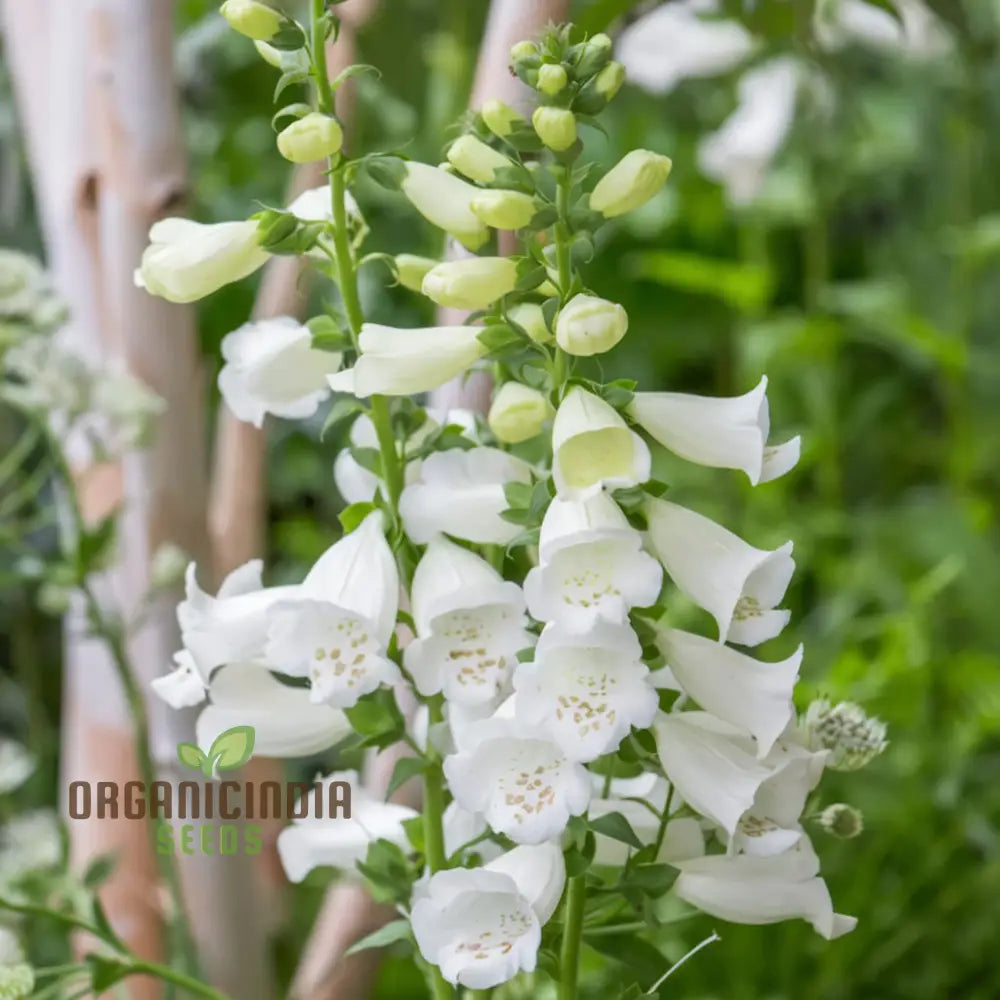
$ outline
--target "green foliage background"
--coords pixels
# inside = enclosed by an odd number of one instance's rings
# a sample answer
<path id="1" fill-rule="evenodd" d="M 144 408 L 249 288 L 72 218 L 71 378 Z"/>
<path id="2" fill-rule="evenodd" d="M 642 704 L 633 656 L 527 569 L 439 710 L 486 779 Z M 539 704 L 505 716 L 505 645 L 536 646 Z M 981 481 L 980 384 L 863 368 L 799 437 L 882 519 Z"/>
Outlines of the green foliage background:
<path id="1" fill-rule="evenodd" d="M 626 305 L 629 337 L 605 364 L 606 374 L 639 377 L 642 388 L 729 394 L 745 391 L 766 371 L 776 432 L 802 432 L 806 446 L 799 468 L 781 481 L 752 490 L 737 475 L 693 470 L 661 454 L 659 473 L 681 502 L 691 502 L 763 547 L 794 538 L 799 569 L 790 595 L 794 626 L 763 653 L 772 659 L 805 642 L 802 702 L 819 693 L 858 700 L 889 722 L 891 749 L 864 773 L 824 781 L 824 802 L 846 800 L 864 810 L 866 831 L 855 841 L 816 837 L 837 909 L 861 917 L 854 934 L 828 945 L 803 924 L 746 929 L 699 917 L 678 923 L 658 948 L 674 960 L 716 927 L 723 938 L 669 979 L 662 995 L 697 1000 L 941 1000 L 991 1000 L 999 996 L 1000 868 L 1000 406 L 1000 11 L 992 0 L 937 0 L 959 46 L 950 57 L 916 65 L 853 48 L 821 59 L 836 101 L 830 118 L 804 105 L 761 204 L 738 215 L 696 168 L 695 147 L 735 106 L 735 76 L 686 83 L 664 98 L 626 88 L 608 115 L 609 134 L 588 137 L 591 155 L 608 163 L 637 145 L 672 155 L 674 173 L 663 195 L 613 228 L 588 272 L 590 286 Z M 192 160 L 194 216 L 207 221 L 242 217 L 257 202 L 279 203 L 287 176 L 268 123 L 273 75 L 201 0 L 178 4 L 177 47 Z M 361 60 L 379 66 L 383 75 L 359 77 L 360 149 L 403 147 L 408 154 L 435 162 L 464 107 L 485 15 L 484 0 L 389 0 L 361 35 Z M 22 795 L 25 805 L 53 804 L 58 727 L 58 625 L 33 607 L 34 595 L 4 581 L 2 726 L 29 740 L 44 764 Z M 339 501 L 329 472 L 339 441 L 317 444 L 318 428 L 272 427 L 270 557 L 277 578 L 298 572 L 335 536 Z M 0 96 L 0 243 L 31 249 L 38 239 L 9 93 Z M 373 229 L 368 248 L 436 254 L 440 239 L 395 197 L 366 185 L 357 194 Z M 765 54 L 806 46 L 798 2 L 726 3 L 767 38 Z M 588 997 L 603 997 L 631 975 L 648 986 L 665 962 L 640 944 L 610 961 L 589 953 Z M 248 316 L 255 286 L 248 280 L 199 304 L 205 354 L 216 365 L 219 339 Z M 384 284 L 374 266 L 363 288 L 370 314 L 399 325 L 425 323 L 429 304 Z M 277 944 L 284 975 L 324 885 L 317 879 L 303 886 L 294 921 Z M 424 995 L 405 962 L 388 960 L 379 997 L 406 1000 Z M 594 30 L 638 6 L 625 0 L 579 0 L 574 14 Z"/>

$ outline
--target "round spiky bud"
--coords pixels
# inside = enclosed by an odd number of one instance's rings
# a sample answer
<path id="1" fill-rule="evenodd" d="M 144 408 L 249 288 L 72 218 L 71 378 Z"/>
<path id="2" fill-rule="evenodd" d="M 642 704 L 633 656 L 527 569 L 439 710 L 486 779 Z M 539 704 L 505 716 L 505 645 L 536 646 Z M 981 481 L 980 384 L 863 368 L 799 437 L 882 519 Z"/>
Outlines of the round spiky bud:
<path id="1" fill-rule="evenodd" d="M 868 716 L 860 706 L 852 702 L 841 702 L 834 705 L 827 699 L 818 699 L 809 706 L 804 721 L 804 726 L 810 746 L 814 749 L 825 749 L 832 752 L 827 766 L 834 770 L 851 771 L 862 768 L 882 752 L 887 745 L 886 734 L 886 724 L 877 718 Z"/>
<path id="2" fill-rule="evenodd" d="M 862 812 L 854 807 L 844 803 L 836 803 L 825 808 L 819 816 L 818 822 L 824 831 L 841 839 L 851 839 L 860 835 L 864 827 Z"/>

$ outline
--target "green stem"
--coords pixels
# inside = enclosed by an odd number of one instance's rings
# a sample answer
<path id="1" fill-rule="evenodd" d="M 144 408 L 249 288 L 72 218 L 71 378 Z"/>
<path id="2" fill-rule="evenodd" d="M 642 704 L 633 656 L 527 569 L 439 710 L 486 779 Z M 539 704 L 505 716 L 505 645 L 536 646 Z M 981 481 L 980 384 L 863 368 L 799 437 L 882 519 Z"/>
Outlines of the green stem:
<path id="1" fill-rule="evenodd" d="M 567 165 L 558 180 L 556 198 L 556 205 L 559 217 L 553 229 L 557 263 L 560 306 L 565 306 L 570 297 L 573 280 L 571 250 L 571 239 L 572 235 L 569 224 L 569 208 L 572 185 L 572 169 Z M 557 343 L 554 347 L 554 362 L 552 372 L 554 386 L 558 399 L 562 398 L 569 367 L 566 353 Z"/>
<path id="2" fill-rule="evenodd" d="M 674 792 L 674 787 L 672 782 L 669 787 L 666 799 L 660 821 L 655 842 L 654 860 L 658 856 L 663 844 L 669 822 L 670 811 Z"/>
<path id="3" fill-rule="evenodd" d="M 577 1000 L 577 989 L 586 889 L 584 875 L 577 875 L 568 880 L 564 907 L 563 938 L 560 959 L 560 977 L 558 987 L 558 1000 Z"/>
<path id="4" fill-rule="evenodd" d="M 323 22 L 323 17 L 325 10 L 325 0 L 311 0 L 311 54 L 313 73 L 317 89 L 317 101 L 319 110 L 327 114 L 332 114 L 334 110 L 334 97 L 327 72 L 325 58 L 325 32 Z"/>
<path id="5" fill-rule="evenodd" d="M 479 990 L 469 990 L 466 994 L 466 1000 L 489 1000 L 492 994 L 492 990 L 486 989 Z"/>
<path id="6" fill-rule="evenodd" d="M 144 974 L 153 976 L 163 981 L 174 985 L 194 995 L 206 998 L 210 1000 L 229 1000 L 226 994 L 221 993 L 210 986 L 172 968 L 156 963 L 139 960 L 135 960 L 130 963 L 130 970 L 129 975 L 138 974 Z"/>

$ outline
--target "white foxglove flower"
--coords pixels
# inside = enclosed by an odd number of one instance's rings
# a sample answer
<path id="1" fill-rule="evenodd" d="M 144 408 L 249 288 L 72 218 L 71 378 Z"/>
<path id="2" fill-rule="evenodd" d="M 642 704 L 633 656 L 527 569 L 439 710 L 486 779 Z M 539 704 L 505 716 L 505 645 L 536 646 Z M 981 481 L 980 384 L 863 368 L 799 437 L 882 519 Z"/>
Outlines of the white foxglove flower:
<path id="1" fill-rule="evenodd" d="M 653 727 L 659 755 L 665 774 L 685 801 L 700 814 L 714 821 L 730 835 L 734 833 L 742 816 L 751 808 L 760 785 L 773 774 L 773 769 L 757 759 L 745 743 L 742 732 L 721 722 L 705 712 L 677 712 L 660 716 Z"/>
<path id="2" fill-rule="evenodd" d="M 701 169 L 708 176 L 724 185 L 729 201 L 735 205 L 744 205 L 753 201 L 760 192 L 772 163 L 784 142 L 793 123 L 798 89 L 802 75 L 802 67 L 793 57 L 783 56 L 756 67 L 743 75 L 738 86 L 739 105 L 719 130 L 705 137 L 699 147 L 698 156 Z"/>
<path id="3" fill-rule="evenodd" d="M 13 879 L 18 879 L 32 872 L 51 869 L 61 864 L 63 853 L 63 841 L 60 829 L 60 821 L 52 809 L 37 809 L 11 816 L 0 828 L 0 887 L 5 886 Z"/>
<path id="4" fill-rule="evenodd" d="M 445 853 L 447 857 L 451 857 L 463 846 L 485 834 L 489 829 L 485 819 L 482 815 L 470 812 L 459 805 L 458 801 L 451 801 L 445 810 L 442 819 Z M 492 840 L 482 840 L 475 844 L 470 850 L 485 860 L 492 860 L 504 850 Z"/>
<path id="5" fill-rule="evenodd" d="M 660 629 L 657 635 L 657 644 L 681 689 L 707 711 L 719 718 L 752 734 L 757 742 L 757 756 L 762 758 L 767 755 L 794 716 L 792 696 L 802 658 L 801 646 L 787 659 L 774 663 L 760 662 L 725 645 L 691 633 L 674 629 Z"/>
<path id="6" fill-rule="evenodd" d="M 557 623 L 573 630 L 587 629 L 597 618 L 624 624 L 630 608 L 650 606 L 655 603 L 662 584 L 662 569 L 656 560 L 641 550 L 642 537 L 628 522 L 621 510 L 607 493 L 600 491 L 583 500 L 553 499 L 543 519 L 540 536 L 541 563 L 530 570 L 525 579 L 524 590 L 529 610 L 536 620 Z"/>
<path id="7" fill-rule="evenodd" d="M 426 961 L 439 967 L 446 981 L 473 989 L 491 989 L 521 973 L 534 971 L 541 939 L 541 928 L 555 909 L 566 879 L 561 850 L 552 844 L 516 848 L 482 868 L 449 870 L 433 874 L 414 904 L 410 920 L 418 947 Z"/>
<path id="8" fill-rule="evenodd" d="M 219 734 L 237 725 L 251 725 L 255 731 L 254 752 L 256 756 L 290 758 L 316 754 L 345 740 L 353 731 L 343 712 L 324 704 L 317 704 L 310 700 L 308 689 L 290 686 L 279 681 L 268 671 L 251 665 L 235 664 L 221 669 L 213 676 L 208 692 L 211 702 L 199 714 L 196 724 L 196 736 L 199 747 L 208 748 Z"/>
<path id="9" fill-rule="evenodd" d="M 362 326 L 359 341 L 361 354 L 353 367 L 328 377 L 330 388 L 363 398 L 373 394 L 394 395 L 411 395 L 431 390 L 462 374 L 486 353 L 486 347 L 476 338 L 481 329 L 473 326 L 455 326 L 403 329 L 367 323 Z"/>
<path id="10" fill-rule="evenodd" d="M 617 56 L 625 66 L 629 81 L 654 93 L 667 93 L 685 79 L 710 77 L 726 73 L 741 63 L 754 49 L 756 44 L 750 32 L 736 21 L 712 17 L 700 18 L 706 4 L 682 0 L 657 7 L 623 30 L 618 41 Z M 707 13 L 715 13 L 715 7 L 713 3 Z"/>
<path id="11" fill-rule="evenodd" d="M 398 602 L 399 578 L 394 556 L 385 539 L 380 512 L 370 513 L 359 527 L 336 543 L 321 557 L 304 580 L 295 599 L 276 603 L 269 611 L 267 654 L 269 666 L 289 675 L 307 677 L 311 683 L 310 698 L 340 708 L 352 707 L 362 696 L 399 678 L 398 667 L 384 655 L 395 624 Z"/>
<path id="12" fill-rule="evenodd" d="M 351 788 L 351 817 L 316 817 L 314 791 L 310 790 L 306 795 L 310 811 L 304 818 L 295 820 L 278 835 L 276 846 L 282 865 L 289 880 L 295 883 L 301 882 L 314 868 L 327 866 L 346 871 L 352 870 L 358 862 L 364 860 L 371 844 L 377 840 L 386 840 L 402 848 L 407 846 L 407 837 L 403 823 L 420 815 L 414 809 L 382 800 L 365 792 L 356 771 L 334 772 L 322 779 L 324 805 L 328 799 L 326 791 L 333 782 L 347 782 Z"/>
<path id="13" fill-rule="evenodd" d="M 152 294 L 173 302 L 186 303 L 205 297 L 226 284 L 237 281 L 255 271 L 267 261 L 269 254 L 260 247 L 257 236 L 257 221 L 251 220 L 210 224 L 202 224 L 187 219 L 172 217 L 155 222 L 149 233 L 150 245 L 143 253 L 141 263 L 134 276 L 135 284 Z"/>
<path id="14" fill-rule="evenodd" d="M 210 677 L 201 673 L 193 656 L 187 649 L 183 649 L 174 654 L 174 668 L 170 673 L 154 678 L 151 682 L 152 690 L 172 708 L 179 709 L 199 704 L 205 699 Z"/>
<path id="15" fill-rule="evenodd" d="M 35 758 L 26 749 L 23 745 L 12 739 L 0 738 L 0 795 L 8 793 L 23 785 L 33 772 L 36 764 Z"/>
<path id="16" fill-rule="evenodd" d="M 514 289 L 517 281 L 517 267 L 514 259 L 503 257 L 471 257 L 440 262 L 427 272 L 421 284 L 422 293 L 441 306 L 471 311 L 486 307 Z"/>
<path id="17" fill-rule="evenodd" d="M 571 816 L 583 814 L 591 798 L 590 777 L 583 765 L 570 760 L 545 731 L 526 727 L 499 714 L 468 728 L 458 752 L 445 758 L 444 773 L 455 799 L 464 809 L 483 814 L 492 830 L 522 844 L 538 844 L 562 834 Z"/>
<path id="18" fill-rule="evenodd" d="M 775 609 L 784 596 L 794 570 L 791 541 L 774 551 L 757 549 L 708 518 L 665 500 L 651 499 L 645 505 L 650 546 L 676 585 L 696 603 L 710 613 L 717 622 L 720 640 L 754 646 L 779 634 L 790 619 L 790 611 Z"/>
<path id="19" fill-rule="evenodd" d="M 189 652 L 198 673 L 207 680 L 213 669 L 227 663 L 255 663 L 264 666 L 267 637 L 267 611 L 275 602 L 295 597 L 298 589 L 295 585 L 264 588 L 261 579 L 262 561 L 252 560 L 228 574 L 214 597 L 202 591 L 197 582 L 195 563 L 188 565 L 186 576 L 186 598 L 178 605 L 177 614 L 185 650 Z"/>
<path id="20" fill-rule="evenodd" d="M 546 732 L 570 760 L 589 761 L 615 751 L 633 726 L 642 730 L 650 725 L 658 709 L 658 695 L 650 682 L 648 668 L 642 661 L 641 647 L 635 633 L 626 625 L 597 622 L 585 633 L 573 633 L 551 624 L 544 629 L 536 647 L 534 661 L 519 664 L 515 673 L 516 712 L 519 719 Z"/>
<path id="21" fill-rule="evenodd" d="M 350 448 L 343 448 L 335 458 L 333 469 L 334 482 L 347 504 L 372 501 L 380 487 L 379 477 L 359 463 L 351 453 Z M 353 421 L 349 433 L 350 445 L 356 448 L 378 449 L 377 433 L 371 419 L 365 414 L 361 414 Z"/>
<path id="22" fill-rule="evenodd" d="M 629 413 L 651 437 L 684 459 L 710 467 L 743 470 L 754 485 L 776 479 L 795 466 L 800 454 L 800 439 L 796 437 L 781 445 L 768 447 L 769 412 L 766 394 L 767 379 L 763 376 L 758 385 L 748 393 L 735 398 L 719 398 L 667 392 L 636 393 L 629 407 Z"/>
<path id="23" fill-rule="evenodd" d="M 402 191 L 418 211 L 430 222 L 458 240 L 470 251 L 477 251 L 489 237 L 489 228 L 472 212 L 471 204 L 481 193 L 479 188 L 442 169 L 414 161 L 408 161 L 404 164 L 406 173 L 401 185 Z"/>
<path id="24" fill-rule="evenodd" d="M 828 51 L 835 51 L 853 42 L 890 55 L 897 55 L 913 59 L 929 58 L 947 54 L 952 47 L 952 41 L 935 14 L 920 0 L 896 0 L 895 9 L 903 23 L 892 13 L 863 0 L 826 0 L 817 6 L 814 16 L 814 30 L 816 39 L 820 46 Z"/>
<path id="25" fill-rule="evenodd" d="M 261 427 L 266 414 L 293 419 L 309 417 L 315 412 L 320 402 L 330 394 L 327 377 L 340 369 L 341 354 L 313 349 L 311 330 L 290 317 L 279 317 L 244 324 L 223 339 L 221 349 L 225 363 L 218 376 L 219 388 L 229 408 L 238 419 Z"/>
<path id="26" fill-rule="evenodd" d="M 717 918 L 744 924 L 768 924 L 798 918 L 806 920 L 825 938 L 833 939 L 853 930 L 857 922 L 855 918 L 835 913 L 826 884 L 819 876 L 819 864 L 815 852 L 804 838 L 796 848 L 771 857 L 763 857 L 714 855 L 679 863 L 680 874 L 674 886 L 675 895 Z"/>
<path id="27" fill-rule="evenodd" d="M 425 544 L 438 533 L 446 533 L 457 538 L 481 544 L 507 544 L 524 529 L 499 516 L 508 508 L 503 486 L 510 482 L 531 483 L 531 468 L 526 462 L 496 448 L 477 447 L 467 450 L 455 448 L 432 454 L 420 462 L 418 480 L 404 487 L 399 507 L 406 535 L 418 544 Z"/>
<path id="28" fill-rule="evenodd" d="M 421 695 L 430 695 L 443 691 L 447 701 L 468 705 L 494 705 L 506 694 L 518 651 L 532 643 L 532 637 L 524 628 L 525 599 L 517 584 L 506 581 L 483 558 L 441 537 L 432 539 L 415 572 L 410 594 L 417 635 L 404 652 L 404 663 Z"/>
<path id="29" fill-rule="evenodd" d="M 577 386 L 569 391 L 558 408 L 553 426 L 553 476 L 559 495 L 570 498 L 581 498 L 592 494 L 604 485 L 614 488 L 633 486 L 649 480 L 651 459 L 648 447 L 640 437 L 628 428 L 623 418 L 605 401 Z"/>

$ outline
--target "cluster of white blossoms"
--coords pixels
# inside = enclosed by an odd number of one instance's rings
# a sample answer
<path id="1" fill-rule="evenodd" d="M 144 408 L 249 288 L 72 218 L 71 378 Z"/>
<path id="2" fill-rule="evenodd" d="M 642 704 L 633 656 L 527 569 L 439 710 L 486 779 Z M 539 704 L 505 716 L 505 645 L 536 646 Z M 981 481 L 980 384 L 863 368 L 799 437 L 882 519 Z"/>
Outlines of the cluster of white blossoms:
<path id="1" fill-rule="evenodd" d="M 576 360 L 608 352 L 628 333 L 626 309 L 587 288 L 579 272 L 601 223 L 647 203 L 667 181 L 671 160 L 652 151 L 634 150 L 604 173 L 581 165 L 577 128 L 611 101 L 624 79 L 606 35 L 580 40 L 566 27 L 512 49 L 512 68 L 540 97 L 531 119 L 498 101 L 487 101 L 438 167 L 383 156 L 365 159 L 365 169 L 469 250 L 483 249 L 496 229 L 518 231 L 524 252 L 437 261 L 406 254 L 388 258 L 400 283 L 441 305 L 475 311 L 469 323 L 403 330 L 365 321 L 356 290 L 355 234 L 364 228 L 344 188 L 357 163 L 330 149 L 330 213 L 265 212 L 253 222 L 204 227 L 175 221 L 155 227 L 139 273 L 149 291 L 183 302 L 245 275 L 271 252 L 317 254 L 340 288 L 343 311 L 299 324 L 289 318 L 250 324 L 226 338 L 219 387 L 234 414 L 259 425 L 265 416 L 308 417 L 331 390 L 342 395 L 330 419 L 354 416 L 333 474 L 347 502 L 344 533 L 298 583 L 265 588 L 259 560 L 239 568 L 211 596 L 188 567 L 186 597 L 177 610 L 184 645 L 173 670 L 153 686 L 174 707 L 201 704 L 199 743 L 238 723 L 255 726 L 257 754 L 294 757 L 333 747 L 356 730 L 366 737 L 393 719 L 394 691 L 421 706 L 405 733 L 425 788 L 421 836 L 411 835 L 417 811 L 360 792 L 351 821 L 298 820 L 281 835 L 278 851 L 293 881 L 320 864 L 372 874 L 376 848 L 420 858 L 416 877 L 395 896 L 422 957 L 445 982 L 485 991 L 535 967 L 547 923 L 565 899 L 560 934 L 580 934 L 588 879 L 673 866 L 675 895 L 722 919 L 755 924 L 802 917 L 829 939 L 852 928 L 854 920 L 835 913 L 802 821 L 825 766 L 855 766 L 884 747 L 884 730 L 852 706 L 819 706 L 799 725 L 791 699 L 803 653 L 764 663 L 745 651 L 782 633 L 790 616 L 781 606 L 793 572 L 792 545 L 760 550 L 697 512 L 668 501 L 651 477 L 652 445 L 709 468 L 741 470 L 754 485 L 777 479 L 799 461 L 799 439 L 771 442 L 765 379 L 743 396 L 721 399 L 594 382 L 575 372 Z M 409 399 L 484 366 L 497 376 L 486 422 L 460 412 L 427 414 Z M 223 11 L 234 27 L 266 44 L 296 42 L 261 3 L 228 1 Z M 662 596 L 673 585 L 715 619 L 711 638 L 673 628 L 666 619 Z M 324 71 L 312 53 L 321 113 L 331 116 Z M 822 825 L 843 833 L 851 818 L 841 810 Z M 571 947 L 564 949 L 563 983 L 575 978 Z"/>

